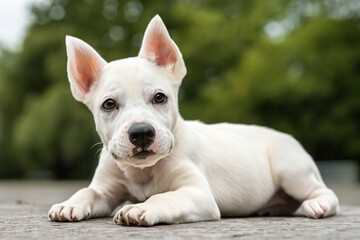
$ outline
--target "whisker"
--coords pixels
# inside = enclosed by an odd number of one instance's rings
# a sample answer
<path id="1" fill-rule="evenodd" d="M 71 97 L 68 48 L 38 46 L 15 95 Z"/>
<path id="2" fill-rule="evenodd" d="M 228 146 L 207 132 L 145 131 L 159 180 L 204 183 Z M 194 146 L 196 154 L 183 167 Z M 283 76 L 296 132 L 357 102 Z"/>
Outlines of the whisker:
<path id="1" fill-rule="evenodd" d="M 95 143 L 90 149 L 92 149 L 97 146 L 103 143 L 101 142 L 97 142 L 99 143 Z"/>
<path id="2" fill-rule="evenodd" d="M 98 159 L 100 155 L 103 148 L 100 148 L 100 150 L 99 148 L 95 154 Z"/>
<path id="3" fill-rule="evenodd" d="M 95 143 L 90 149 L 91 150 L 95 148 L 95 147 L 99 147 L 97 146 L 101 147 L 96 151 L 95 155 L 98 159 L 99 157 L 101 152 L 104 147 L 104 146 L 98 146 L 104 144 L 101 142 L 97 142 L 99 143 Z"/>

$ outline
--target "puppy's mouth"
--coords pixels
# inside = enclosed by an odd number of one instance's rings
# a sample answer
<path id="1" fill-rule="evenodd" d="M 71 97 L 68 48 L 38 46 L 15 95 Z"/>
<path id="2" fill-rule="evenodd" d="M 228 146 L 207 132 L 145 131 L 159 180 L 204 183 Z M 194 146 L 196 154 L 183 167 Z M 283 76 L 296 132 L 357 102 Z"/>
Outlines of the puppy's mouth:
<path id="1" fill-rule="evenodd" d="M 135 153 L 134 153 L 133 157 L 134 157 L 138 159 L 146 159 L 147 157 L 152 155 L 156 153 L 152 152 L 154 151 L 142 150 L 140 151 L 139 151 Z"/>
<path id="2" fill-rule="evenodd" d="M 143 160 L 150 156 L 155 154 L 155 152 L 147 150 L 141 149 L 143 150 L 135 151 L 134 152 L 132 156 L 129 157 L 134 158 L 138 159 Z M 120 158 L 119 156 L 112 152 L 111 153 L 112 157 L 115 159 L 119 160 Z"/>

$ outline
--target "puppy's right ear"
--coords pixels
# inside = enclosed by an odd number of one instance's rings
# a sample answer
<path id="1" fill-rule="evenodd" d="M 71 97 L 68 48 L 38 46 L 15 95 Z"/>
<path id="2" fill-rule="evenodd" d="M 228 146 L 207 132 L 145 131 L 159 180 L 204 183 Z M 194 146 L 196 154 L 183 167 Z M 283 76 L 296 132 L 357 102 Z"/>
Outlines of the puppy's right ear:
<path id="1" fill-rule="evenodd" d="M 69 36 L 66 36 L 66 45 L 68 61 L 67 66 L 68 76 L 71 87 L 72 94 L 76 100 L 86 103 L 88 95 L 91 91 L 96 86 L 101 74 L 104 67 L 107 63 L 93 48 L 83 41 L 77 38 Z"/>

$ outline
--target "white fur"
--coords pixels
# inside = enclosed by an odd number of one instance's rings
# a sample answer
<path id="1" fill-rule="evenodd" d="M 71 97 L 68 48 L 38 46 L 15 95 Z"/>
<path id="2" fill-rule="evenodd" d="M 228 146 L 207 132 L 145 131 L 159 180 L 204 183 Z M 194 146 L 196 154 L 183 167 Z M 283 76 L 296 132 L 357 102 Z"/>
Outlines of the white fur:
<path id="1" fill-rule="evenodd" d="M 295 139 L 288 135 L 264 127 L 229 124 L 206 125 L 197 121 L 184 121 L 178 113 L 177 98 L 178 89 L 186 70 L 179 50 L 168 34 L 166 29 L 159 16 L 155 16 L 148 26 L 139 56 L 107 63 L 88 44 L 72 37 L 67 37 L 69 79 L 75 98 L 85 103 L 93 113 L 97 129 L 104 145 L 98 166 L 92 182 L 88 188 L 81 189 L 68 200 L 52 207 L 49 212 L 49 219 L 56 221 L 78 221 L 92 217 L 109 216 L 114 209 L 127 200 L 134 203 L 123 207 L 114 215 L 114 222 L 126 225 L 153 225 L 159 223 L 175 223 L 211 220 L 216 220 L 223 216 L 244 216 L 254 214 L 291 214 L 298 206 L 290 207 L 291 198 L 302 204 L 301 208 L 305 216 L 316 218 L 337 214 L 339 208 L 337 196 L 326 187 L 313 160 Z M 145 122 L 153 126 L 157 135 L 149 149 L 155 153 L 145 159 L 139 159 L 133 156 L 133 144 L 129 141 L 128 130 L 136 122 Z M 100 106 L 109 96 L 119 102 L 119 109 L 111 112 L 104 112 Z M 154 104 L 151 99 L 159 90 L 167 95 L 168 101 L 164 104 Z M 72 65 L 83 66 L 87 64 L 86 57 L 92 58 L 92 66 L 85 69 L 96 69 L 94 75 Z M 91 75 L 91 87 L 78 87 L 83 81 L 88 81 Z M 80 53 L 73 49 L 82 49 Z"/>

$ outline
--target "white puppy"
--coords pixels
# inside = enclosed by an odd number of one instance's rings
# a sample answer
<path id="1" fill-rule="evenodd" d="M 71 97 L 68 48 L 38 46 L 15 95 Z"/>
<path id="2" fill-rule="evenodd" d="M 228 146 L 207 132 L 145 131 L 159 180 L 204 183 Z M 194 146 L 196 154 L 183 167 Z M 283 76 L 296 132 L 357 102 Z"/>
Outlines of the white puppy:
<path id="1" fill-rule="evenodd" d="M 78 221 L 92 217 L 109 216 L 113 210 L 126 201 L 130 201 L 135 204 L 124 205 L 114 216 L 114 223 L 129 225 L 153 225 L 159 223 L 174 223 L 217 220 L 222 216 L 233 216 L 291 214 L 300 206 L 305 216 L 316 218 L 324 217 L 336 214 L 339 208 L 337 196 L 326 187 L 313 160 L 297 141 L 290 136 L 264 127 L 229 124 L 206 125 L 197 121 L 184 121 L 179 114 L 177 100 L 178 90 L 186 70 L 180 51 L 170 37 L 164 24 L 159 16 L 155 16 L 147 26 L 139 56 L 115 61 L 108 63 L 100 57 L 98 53 L 83 41 L 73 37 L 66 37 L 68 60 L 68 76 L 75 99 L 86 104 L 93 113 L 97 130 L 104 145 L 96 172 L 89 187 L 80 190 L 63 203 L 53 205 L 49 212 L 49 218 L 54 221 Z"/>

